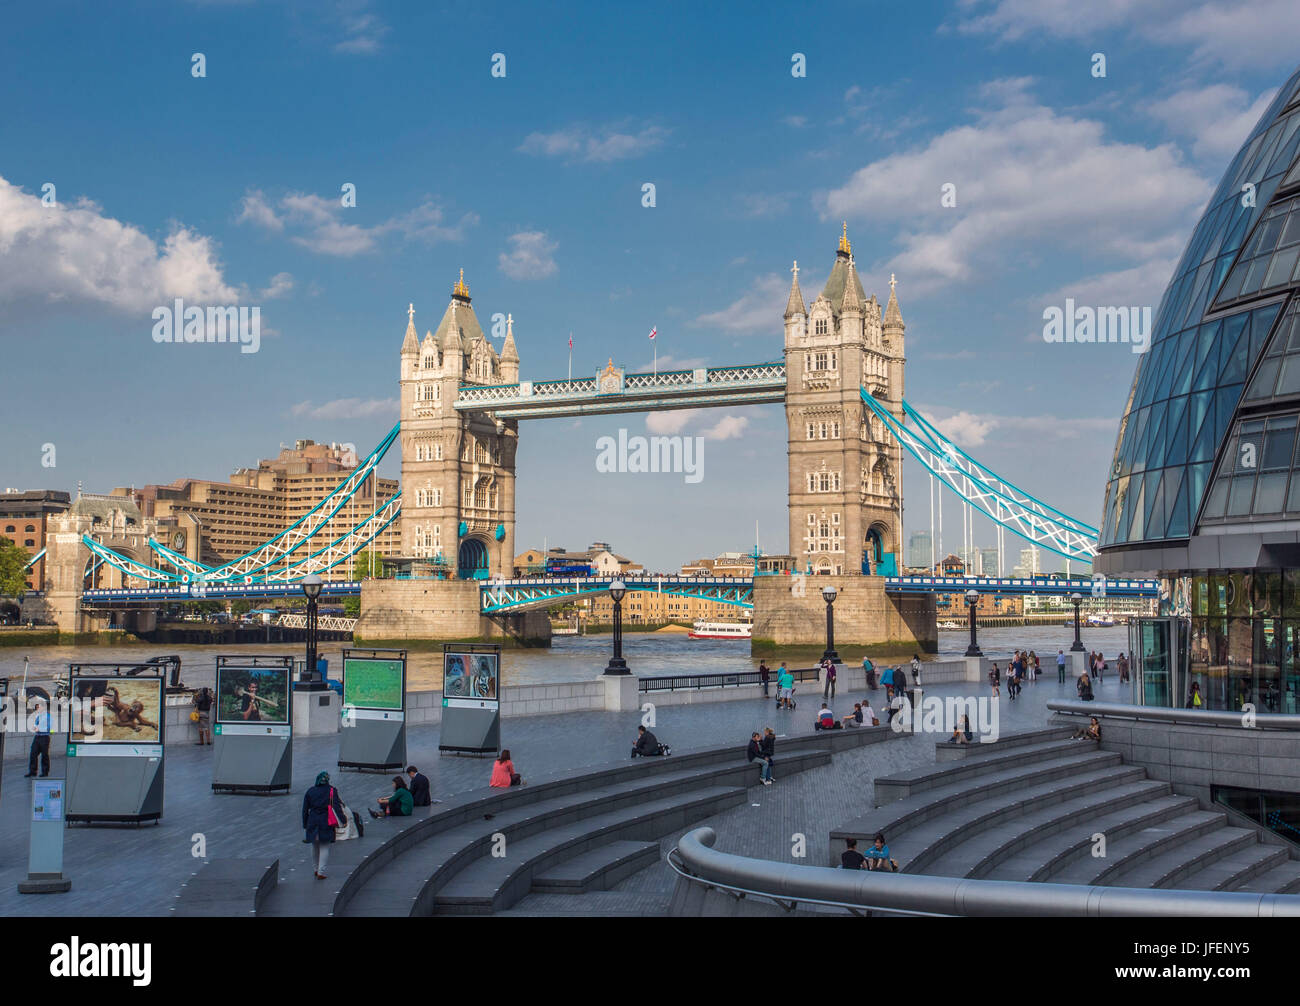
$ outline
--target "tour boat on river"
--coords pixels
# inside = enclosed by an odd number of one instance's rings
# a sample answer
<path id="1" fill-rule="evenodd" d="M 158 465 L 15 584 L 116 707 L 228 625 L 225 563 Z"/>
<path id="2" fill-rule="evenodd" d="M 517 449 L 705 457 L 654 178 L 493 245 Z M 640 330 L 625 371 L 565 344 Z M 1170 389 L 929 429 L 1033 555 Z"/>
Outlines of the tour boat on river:
<path id="1" fill-rule="evenodd" d="M 688 634 L 688 638 L 695 639 L 751 639 L 752 624 L 747 622 L 742 623 L 722 622 L 696 621 Z"/>

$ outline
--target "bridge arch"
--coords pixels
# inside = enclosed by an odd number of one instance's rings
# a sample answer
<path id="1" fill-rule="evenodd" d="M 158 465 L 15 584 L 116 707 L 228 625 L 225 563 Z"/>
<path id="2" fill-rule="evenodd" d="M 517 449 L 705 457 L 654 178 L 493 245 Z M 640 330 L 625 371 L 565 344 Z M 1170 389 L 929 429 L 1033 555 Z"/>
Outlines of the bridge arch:
<path id="1" fill-rule="evenodd" d="M 466 536 L 461 542 L 458 549 L 457 574 L 461 579 L 486 579 L 489 574 L 489 554 L 486 542 L 476 536 Z"/>

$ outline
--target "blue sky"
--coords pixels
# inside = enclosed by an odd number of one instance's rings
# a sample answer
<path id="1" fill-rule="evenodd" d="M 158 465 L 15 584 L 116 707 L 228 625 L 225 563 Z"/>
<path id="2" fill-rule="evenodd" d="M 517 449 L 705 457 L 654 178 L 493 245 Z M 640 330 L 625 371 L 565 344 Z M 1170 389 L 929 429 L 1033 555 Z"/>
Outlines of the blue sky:
<path id="1" fill-rule="evenodd" d="M 614 362 L 649 369 L 648 329 L 657 325 L 660 367 L 777 360 L 792 258 L 810 301 L 831 266 L 841 221 L 846 219 L 865 286 L 884 301 L 893 271 L 907 328 L 907 398 L 980 460 L 1058 507 L 1097 524 L 1117 424 L 1137 360 L 1126 346 L 1047 345 L 1042 311 L 1053 304 L 1155 305 L 1201 209 L 1227 162 L 1295 61 L 1296 4 L 1106 0 L 1089 5 L 1009 0 L 911 4 L 723 5 L 494 4 L 300 3 L 274 1 L 10 7 L 0 39 L 0 390 L 4 486 L 95 490 L 195 476 L 221 479 L 298 438 L 354 442 L 363 452 L 395 422 L 398 354 L 410 301 L 421 333 L 436 325 L 462 266 L 481 322 L 510 311 L 526 380 L 564 376 L 571 330 L 576 374 Z M 524 424 L 519 469 L 518 546 L 604 541 L 656 568 L 751 544 L 756 520 L 766 549 L 786 549 L 784 415 L 773 407 Z M 174 298 L 262 307 L 262 348 L 154 344 L 151 311 Z M 596 472 L 597 438 L 650 429 L 705 436 L 705 478 Z M 927 480 L 905 463 L 906 531 L 928 529 Z M 945 548 L 961 543 L 956 503 L 948 502 Z M 40 467 L 44 443 L 57 445 L 56 468 Z M 791 54 L 806 55 L 807 77 L 791 76 Z M 340 207 L 343 184 L 356 185 L 357 206 Z M 58 206 L 39 205 L 44 183 L 54 183 Z M 491 76 L 493 53 L 506 54 L 506 77 Z M 191 76 L 193 53 L 206 56 L 206 78 Z M 943 184 L 955 185 L 956 207 L 939 205 Z M 656 207 L 642 207 L 643 183 L 656 185 Z M 1095 52 L 1106 55 L 1106 77 L 1091 75 Z"/>

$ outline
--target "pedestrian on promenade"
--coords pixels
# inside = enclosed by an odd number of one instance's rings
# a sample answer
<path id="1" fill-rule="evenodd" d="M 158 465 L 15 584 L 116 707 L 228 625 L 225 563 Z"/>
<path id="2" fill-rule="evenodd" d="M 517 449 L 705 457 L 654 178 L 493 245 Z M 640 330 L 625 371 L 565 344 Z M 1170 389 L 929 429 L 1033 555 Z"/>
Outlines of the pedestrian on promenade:
<path id="1" fill-rule="evenodd" d="M 1058 684 L 1064 684 L 1066 680 L 1066 658 L 1062 649 L 1058 649 L 1057 663 L 1058 669 Z"/>
<path id="2" fill-rule="evenodd" d="M 834 701 L 836 693 L 836 668 L 834 663 L 828 658 L 823 660 L 822 664 L 822 668 L 825 678 L 823 697 Z"/>
<path id="3" fill-rule="evenodd" d="M 411 794 L 413 806 L 430 806 L 432 803 L 430 789 L 430 783 L 427 777 L 420 773 L 414 765 L 408 765 L 406 772 L 409 779 L 409 789 Z"/>
<path id="4" fill-rule="evenodd" d="M 769 779 L 774 781 L 774 776 L 770 773 L 775 763 L 775 746 L 776 736 L 772 726 L 766 726 L 761 742 L 761 751 L 763 756 L 767 759 L 769 766 Z"/>
<path id="5" fill-rule="evenodd" d="M 1031 682 L 1036 682 L 1041 672 L 1040 661 L 1035 651 L 1031 650 L 1029 656 L 1031 668 L 1030 678 Z"/>
<path id="6" fill-rule="evenodd" d="M 867 685 L 870 690 L 877 690 L 877 684 L 874 664 L 869 657 L 864 655 L 863 660 L 863 667 Z"/>
<path id="7" fill-rule="evenodd" d="M 522 778 L 515 770 L 509 749 L 502 749 L 494 763 L 489 786 L 495 788 L 507 788 L 524 784 Z"/>
<path id="8" fill-rule="evenodd" d="M 1087 671 L 1083 671 L 1076 683 L 1076 688 L 1079 698 L 1083 701 L 1093 701 L 1094 697 L 1093 693 L 1092 684 Z"/>
<path id="9" fill-rule="evenodd" d="M 792 709 L 796 707 L 793 698 L 793 690 L 794 680 L 793 675 L 783 660 L 780 666 L 777 682 L 778 694 L 776 705 L 778 709 Z"/>
<path id="10" fill-rule="evenodd" d="M 1191 690 L 1187 704 L 1187 708 L 1197 709 L 1202 707 L 1202 700 L 1200 692 L 1199 683 L 1194 681 L 1191 686 Z M 33 759 L 32 766 L 35 764 Z"/>
<path id="11" fill-rule="evenodd" d="M 1104 658 L 1100 652 L 1096 652 L 1093 656 L 1092 668 L 1093 670 L 1093 676 L 1098 684 L 1102 683 L 1105 666 Z"/>
<path id="12" fill-rule="evenodd" d="M 213 695 L 210 688 L 204 686 L 195 693 L 192 699 L 192 703 L 197 713 L 198 745 L 212 744 L 211 723 L 211 710 L 213 703 Z"/>
<path id="13" fill-rule="evenodd" d="M 894 693 L 894 669 L 886 667 L 882 673 L 880 680 L 886 691 L 886 700 L 892 700 Z"/>
<path id="14" fill-rule="evenodd" d="M 315 784 L 305 792 L 302 810 L 302 821 L 305 834 L 305 840 L 312 843 L 315 878 L 325 880 L 330 846 L 336 839 L 335 829 L 337 825 L 346 823 L 346 816 L 342 802 L 337 792 L 330 784 L 329 773 L 321 771 L 316 778 Z"/>
<path id="15" fill-rule="evenodd" d="M 762 694 L 764 698 L 769 697 L 769 692 L 770 670 L 762 659 L 759 668 L 760 680 L 762 687 Z"/>
<path id="16" fill-rule="evenodd" d="M 989 681 L 992 692 L 992 697 L 1000 697 L 1000 671 L 996 662 L 994 662 L 988 674 Z"/>
<path id="17" fill-rule="evenodd" d="M 751 764 L 757 759 L 760 763 L 760 785 L 770 785 L 770 762 L 762 755 L 762 745 L 760 733 L 755 730 L 751 736 L 747 749 L 747 759 Z"/>
<path id="18" fill-rule="evenodd" d="M 28 778 L 37 776 L 38 758 L 40 762 L 40 777 L 48 777 L 50 768 L 51 719 L 45 699 L 37 695 L 34 706 L 35 714 L 32 720 L 33 736 L 29 753 L 29 770 L 24 777 Z"/>
<path id="19" fill-rule="evenodd" d="M 907 695 L 908 687 L 908 680 L 906 672 L 901 666 L 894 668 L 893 681 L 895 695 L 899 697 L 907 697 L 910 701 L 910 696 Z"/>
<path id="20" fill-rule="evenodd" d="M 918 654 L 914 653 L 911 662 L 911 667 L 914 684 L 920 687 L 921 683 L 920 673 L 921 671 L 921 662 Z"/>
<path id="21" fill-rule="evenodd" d="M 380 797 L 377 802 L 380 808 L 379 812 L 369 809 L 372 818 L 400 816 L 411 816 L 413 808 L 413 799 L 404 779 L 399 774 L 392 778 L 392 793 L 386 797 Z"/>

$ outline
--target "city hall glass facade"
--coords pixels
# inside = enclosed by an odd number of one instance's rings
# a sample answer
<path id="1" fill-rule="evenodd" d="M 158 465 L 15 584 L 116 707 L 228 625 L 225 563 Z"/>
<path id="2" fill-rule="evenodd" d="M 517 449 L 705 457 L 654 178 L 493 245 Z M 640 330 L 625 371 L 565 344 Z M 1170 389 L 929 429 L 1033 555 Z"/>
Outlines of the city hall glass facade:
<path id="1" fill-rule="evenodd" d="M 1251 704 L 1260 714 L 1300 712 L 1300 371 L 1300 71 L 1282 87 L 1232 161 L 1196 227 L 1153 318 L 1151 346 L 1138 363 L 1120 425 L 1106 488 L 1097 569 L 1109 575 L 1149 574 L 1162 580 L 1160 618 L 1135 622 L 1130 633 L 1139 701 L 1152 705 L 1187 706 L 1195 687 L 1202 709 L 1237 710 Z"/>

